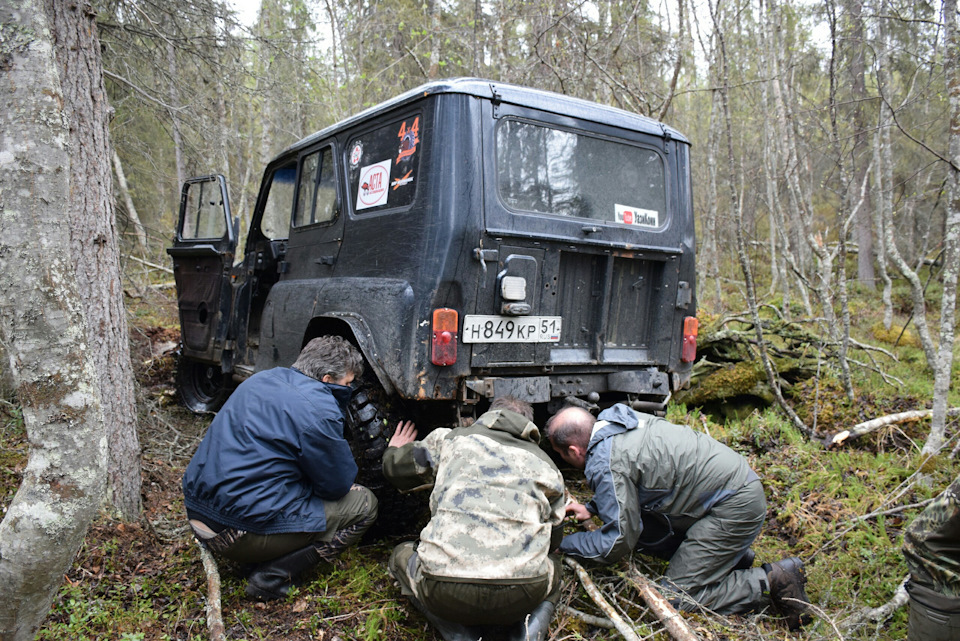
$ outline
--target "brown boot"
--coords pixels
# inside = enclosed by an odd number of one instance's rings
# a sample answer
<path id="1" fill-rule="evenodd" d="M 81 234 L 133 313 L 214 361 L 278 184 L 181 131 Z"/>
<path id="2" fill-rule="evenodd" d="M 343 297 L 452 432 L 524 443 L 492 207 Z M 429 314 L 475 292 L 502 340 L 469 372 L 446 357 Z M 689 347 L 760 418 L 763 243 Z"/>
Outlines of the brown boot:
<path id="1" fill-rule="evenodd" d="M 785 619 L 790 630 L 796 630 L 811 621 L 811 617 L 807 612 L 809 608 L 809 599 L 804 589 L 806 581 L 803 562 L 798 557 L 792 557 L 770 564 L 764 564 L 762 568 L 766 571 L 772 603 Z"/>

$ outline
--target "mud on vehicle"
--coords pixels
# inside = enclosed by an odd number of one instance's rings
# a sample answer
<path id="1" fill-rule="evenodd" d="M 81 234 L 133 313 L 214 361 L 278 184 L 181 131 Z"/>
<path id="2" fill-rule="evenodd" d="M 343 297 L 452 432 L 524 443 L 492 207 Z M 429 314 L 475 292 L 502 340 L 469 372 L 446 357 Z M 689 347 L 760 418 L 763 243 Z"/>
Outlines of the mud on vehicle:
<path id="1" fill-rule="evenodd" d="M 696 350 L 695 247 L 688 140 L 673 128 L 636 114 L 556 94 L 477 79 L 459 79 L 426 84 L 305 138 L 282 152 L 266 168 L 240 260 L 234 265 L 239 225 L 231 216 L 225 180 L 216 175 L 193 178 L 183 186 L 176 238 L 168 251 L 173 259 L 182 332 L 178 383 L 181 400 L 193 411 L 215 411 L 239 381 L 259 370 L 292 364 L 303 345 L 316 336 L 335 333 L 351 340 L 364 355 L 368 372 L 355 398 L 349 424 L 358 456 L 377 465 L 392 423 L 381 412 L 389 404 L 424 430 L 482 412 L 491 397 L 508 394 L 533 403 L 540 423 L 568 398 L 599 407 L 621 401 L 648 412 L 662 412 L 673 392 L 688 383 Z"/>

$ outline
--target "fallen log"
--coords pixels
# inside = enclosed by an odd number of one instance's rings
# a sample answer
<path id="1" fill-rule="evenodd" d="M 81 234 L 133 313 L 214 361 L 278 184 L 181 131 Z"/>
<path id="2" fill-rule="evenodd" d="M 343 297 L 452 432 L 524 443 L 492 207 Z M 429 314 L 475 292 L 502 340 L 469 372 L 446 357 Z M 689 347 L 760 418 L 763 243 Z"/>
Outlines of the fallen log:
<path id="1" fill-rule="evenodd" d="M 856 438 L 889 425 L 928 418 L 932 415 L 932 410 L 917 410 L 888 415 L 857 424 L 848 430 L 841 431 L 825 440 L 825 446 L 839 445 L 850 439 Z M 952 416 L 960 414 L 960 407 L 947 409 L 947 415 Z"/>

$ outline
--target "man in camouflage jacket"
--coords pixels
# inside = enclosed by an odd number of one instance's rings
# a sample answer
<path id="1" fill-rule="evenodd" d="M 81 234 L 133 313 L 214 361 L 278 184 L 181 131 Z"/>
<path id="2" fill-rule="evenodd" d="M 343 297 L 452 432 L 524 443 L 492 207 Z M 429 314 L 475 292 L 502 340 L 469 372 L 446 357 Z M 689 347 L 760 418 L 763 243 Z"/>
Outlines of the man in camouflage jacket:
<path id="1" fill-rule="evenodd" d="M 903 551 L 910 573 L 907 591 L 910 598 L 910 609 L 908 638 L 912 641 L 927 641 L 954 640 L 960 638 L 960 477 L 958 477 L 909 525 L 904 536 Z"/>
<path id="2" fill-rule="evenodd" d="M 447 639 L 476 638 L 466 629 L 450 633 L 458 625 L 507 625 L 530 620 L 529 613 L 549 611 L 540 627 L 545 632 L 559 595 L 561 572 L 558 558 L 549 554 L 561 540 L 565 500 L 563 477 L 549 456 L 539 446 L 540 434 L 528 404 L 506 397 L 495 399 L 490 408 L 472 426 L 453 429 L 438 428 L 418 442 L 413 424 L 401 422 L 383 458 L 384 475 L 402 492 L 433 484 L 430 500 L 431 519 L 421 533 L 419 543 L 406 542 L 395 548 L 388 567 L 405 595 L 425 613 Z M 537 638 L 538 634 L 530 631 L 521 638 Z"/>

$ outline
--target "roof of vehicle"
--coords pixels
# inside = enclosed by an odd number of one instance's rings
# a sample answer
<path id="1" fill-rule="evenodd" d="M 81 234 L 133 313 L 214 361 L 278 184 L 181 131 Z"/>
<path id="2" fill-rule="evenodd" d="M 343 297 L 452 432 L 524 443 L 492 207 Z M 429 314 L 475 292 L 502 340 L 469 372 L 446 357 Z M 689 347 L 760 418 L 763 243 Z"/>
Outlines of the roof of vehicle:
<path id="1" fill-rule="evenodd" d="M 308 146 L 316 141 L 381 112 L 385 112 L 428 95 L 447 93 L 460 93 L 487 99 L 497 98 L 502 102 L 576 118 L 675 139 L 689 143 L 685 136 L 671 127 L 651 118 L 613 107 L 547 91 L 476 78 L 455 78 L 429 82 L 372 107 L 308 136 L 285 149 L 280 155 L 284 155 L 293 150 Z"/>

